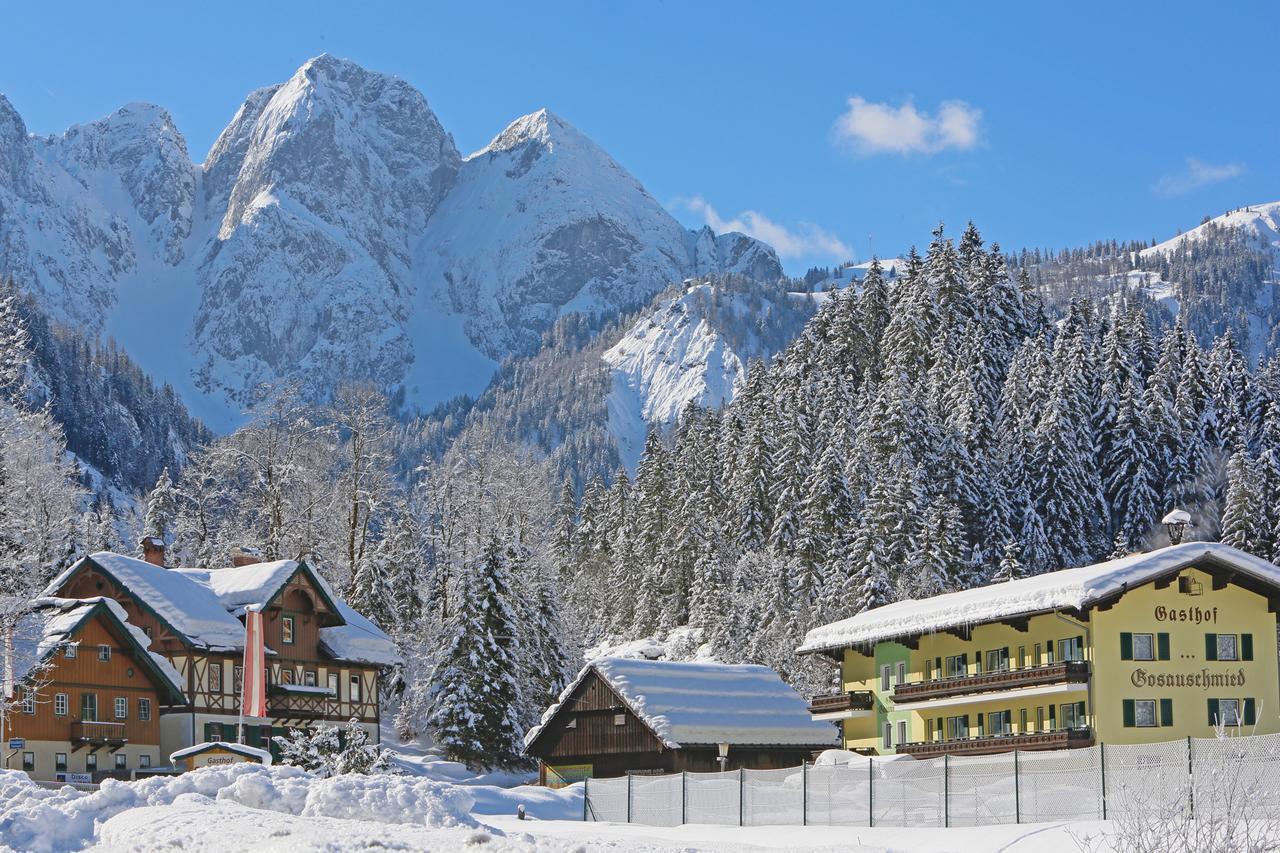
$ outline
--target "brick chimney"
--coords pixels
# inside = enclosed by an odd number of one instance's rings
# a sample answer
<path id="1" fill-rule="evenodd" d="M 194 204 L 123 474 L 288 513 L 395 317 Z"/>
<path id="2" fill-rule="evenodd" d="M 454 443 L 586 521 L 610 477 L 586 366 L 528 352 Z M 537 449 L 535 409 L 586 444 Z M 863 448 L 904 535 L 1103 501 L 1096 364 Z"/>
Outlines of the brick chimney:
<path id="1" fill-rule="evenodd" d="M 233 551 L 231 557 L 231 562 L 233 567 L 240 567 L 257 563 L 262 562 L 262 557 L 259 551 L 254 547 L 241 546 Z"/>
<path id="2" fill-rule="evenodd" d="M 165 544 L 161 538 L 150 536 L 145 536 L 142 540 L 143 559 L 148 562 L 159 567 L 165 567 Z"/>

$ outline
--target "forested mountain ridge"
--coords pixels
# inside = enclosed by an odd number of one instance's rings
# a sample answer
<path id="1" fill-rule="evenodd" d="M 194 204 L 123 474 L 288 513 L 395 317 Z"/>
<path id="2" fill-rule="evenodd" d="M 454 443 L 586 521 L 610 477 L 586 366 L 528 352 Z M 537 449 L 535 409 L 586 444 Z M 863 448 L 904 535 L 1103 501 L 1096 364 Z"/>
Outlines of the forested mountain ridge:
<path id="1" fill-rule="evenodd" d="M 1275 508 L 1280 493 L 1280 362 L 1266 358 L 1253 371 L 1230 328 L 1207 345 L 1157 304 L 1122 291 L 1070 301 L 1061 320 L 1052 321 L 1026 263 L 1016 270 L 970 226 L 956 244 L 937 230 L 924 257 L 910 252 L 892 282 L 874 265 L 859 286 L 831 294 L 802 333 L 772 365 L 754 368 L 739 396 L 723 410 L 689 410 L 670 436 L 652 432 L 633 478 L 593 481 L 577 505 L 562 499 L 559 562 L 569 571 L 568 594 L 585 626 L 587 641 L 648 636 L 684 625 L 698 626 L 718 656 L 770 663 L 795 680 L 825 679 L 792 655 L 805 628 L 886 602 L 1081 564 L 1161 542 L 1160 516 L 1175 505 L 1193 512 L 1196 537 L 1224 540 L 1278 560 Z M 637 591 L 621 601 L 617 589 Z"/>
<path id="2" fill-rule="evenodd" d="M 49 319 L 31 296 L 19 297 L 11 283 L 0 285 L 1 297 L 12 300 L 29 337 L 29 379 L 26 393 L 30 405 L 46 408 L 64 433 L 67 450 L 102 479 L 86 476 L 85 485 L 96 491 L 118 490 L 125 495 L 146 493 L 165 469 L 180 471 L 190 454 L 212 437 L 200 421 L 192 418 L 170 385 L 157 385 L 111 340 L 104 341 Z"/>

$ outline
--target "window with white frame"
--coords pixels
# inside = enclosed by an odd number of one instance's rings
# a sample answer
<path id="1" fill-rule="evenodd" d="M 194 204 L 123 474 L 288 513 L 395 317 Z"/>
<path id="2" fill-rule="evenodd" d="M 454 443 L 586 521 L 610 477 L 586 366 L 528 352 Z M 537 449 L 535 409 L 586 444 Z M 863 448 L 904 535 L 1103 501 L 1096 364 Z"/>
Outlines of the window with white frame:
<path id="1" fill-rule="evenodd" d="M 118 771 L 122 771 L 127 769 L 127 755 L 123 752 L 116 752 L 114 758 L 114 768 Z"/>
<path id="2" fill-rule="evenodd" d="M 285 644 L 293 644 L 295 641 L 295 622 L 294 617 L 288 616 L 282 618 L 282 642 Z"/>
<path id="3" fill-rule="evenodd" d="M 907 742 L 908 738 L 908 725 L 906 721 L 899 721 L 897 735 L 899 745 Z"/>
<path id="4" fill-rule="evenodd" d="M 150 698 L 143 697 L 138 699 L 138 719 L 142 721 L 150 721 L 152 711 Z"/>
<path id="5" fill-rule="evenodd" d="M 104 644 L 98 645 L 98 660 L 102 662 L 108 662 L 111 658 L 111 646 Z"/>
<path id="6" fill-rule="evenodd" d="M 357 703 L 361 702 L 362 691 L 361 688 L 361 677 L 357 674 L 350 676 L 349 683 L 349 701 L 353 703 Z"/>
<path id="7" fill-rule="evenodd" d="M 883 738 L 883 747 L 887 749 L 891 748 L 893 744 L 893 739 L 892 735 L 893 729 L 892 723 L 886 721 L 883 725 L 882 740 Z"/>
<path id="8" fill-rule="evenodd" d="M 1240 707 L 1238 699 L 1220 699 L 1217 701 L 1218 709 L 1218 718 L 1222 726 L 1240 726 Z"/>
<path id="9" fill-rule="evenodd" d="M 303 681 L 304 686 L 312 687 L 316 686 L 316 672 L 312 670 L 306 670 L 303 675 L 304 676 Z"/>
<path id="10" fill-rule="evenodd" d="M 55 771 L 64 772 L 68 769 L 68 754 L 64 752 L 57 752 L 55 755 Z"/>
<path id="11" fill-rule="evenodd" d="M 128 701 L 126 697 L 116 697 L 114 703 L 114 713 L 116 719 L 126 719 L 127 717 Z"/>
<path id="12" fill-rule="evenodd" d="M 888 691 L 891 686 L 891 677 L 892 669 L 890 665 L 886 664 L 881 666 L 881 691 Z"/>
<path id="13" fill-rule="evenodd" d="M 1238 660 L 1238 654 L 1237 635 L 1233 634 L 1217 634 L 1217 659 L 1221 661 L 1233 661 Z"/>
<path id="14" fill-rule="evenodd" d="M 143 754 L 139 756 L 139 768 L 143 769 L 147 769 L 151 767 L 151 756 L 148 754 Z"/>
<path id="15" fill-rule="evenodd" d="M 68 693 L 56 693 L 54 697 L 54 714 L 57 716 L 66 716 L 69 712 Z"/>
<path id="16" fill-rule="evenodd" d="M 946 657 L 945 662 L 945 674 L 947 678 L 962 676 L 967 674 L 967 657 L 963 655 L 955 655 Z"/>
<path id="17" fill-rule="evenodd" d="M 69 659 L 75 659 L 77 655 L 77 643 L 68 643 L 63 649 L 64 658 Z"/>
<path id="18" fill-rule="evenodd" d="M 898 662 L 896 670 L 896 684 L 904 684 L 907 680 L 907 668 L 905 662 Z"/>
<path id="19" fill-rule="evenodd" d="M 624 726 L 626 723 L 626 717 L 625 713 L 618 713 L 614 715 L 614 726 Z"/>
<path id="20" fill-rule="evenodd" d="M 87 753 L 85 760 L 85 767 L 87 772 L 91 773 L 96 772 L 98 765 L 98 757 L 96 753 Z"/>
<path id="21" fill-rule="evenodd" d="M 968 737 L 968 715 L 959 715 L 946 718 L 946 735 L 949 740 L 964 739 Z"/>
<path id="22" fill-rule="evenodd" d="M 22 755 L 22 760 L 23 770 L 27 772 L 35 772 L 35 754 L 31 751 L 24 751 Z"/>
<path id="23" fill-rule="evenodd" d="M 30 689 L 23 689 L 21 703 L 22 713 L 27 714 L 35 714 L 36 706 L 36 696 L 34 691 Z"/>
<path id="24" fill-rule="evenodd" d="M 1139 699 L 1134 701 L 1134 721 L 1136 726 L 1141 727 L 1154 727 L 1158 725 L 1157 716 L 1157 704 L 1155 699 Z"/>
<path id="25" fill-rule="evenodd" d="M 219 695 L 222 691 L 222 663 L 219 661 L 211 661 L 208 665 L 208 677 L 209 691 Z"/>
<path id="26" fill-rule="evenodd" d="M 1154 635 L 1150 633 L 1133 633 L 1132 640 L 1133 659 L 1150 661 L 1155 660 L 1155 652 Z"/>

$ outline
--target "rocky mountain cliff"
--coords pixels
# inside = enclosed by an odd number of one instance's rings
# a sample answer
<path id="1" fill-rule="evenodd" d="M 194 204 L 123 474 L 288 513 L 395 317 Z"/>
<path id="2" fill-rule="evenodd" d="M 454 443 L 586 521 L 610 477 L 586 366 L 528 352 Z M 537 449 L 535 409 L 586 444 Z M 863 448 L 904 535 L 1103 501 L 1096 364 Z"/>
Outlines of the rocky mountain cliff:
<path id="1" fill-rule="evenodd" d="M 684 230 L 616 161 L 568 123 L 544 110 L 516 120 L 483 149 L 464 159 L 420 92 L 401 80 L 325 55 L 304 64 L 287 82 L 251 92 L 200 166 L 191 162 L 185 142 L 165 109 L 129 104 L 114 115 L 51 137 L 33 137 L 9 102 L 0 95 L 0 266 L 60 320 L 109 332 L 152 373 L 174 385 L 214 427 L 229 425 L 260 383 L 295 379 L 320 398 L 343 378 L 371 379 L 420 406 L 483 388 L 501 357 L 532 351 L 555 318 L 573 310 L 606 315 L 644 303 L 669 284 L 690 276 L 730 272 L 770 281 L 782 275 L 773 249 L 743 235 Z"/>

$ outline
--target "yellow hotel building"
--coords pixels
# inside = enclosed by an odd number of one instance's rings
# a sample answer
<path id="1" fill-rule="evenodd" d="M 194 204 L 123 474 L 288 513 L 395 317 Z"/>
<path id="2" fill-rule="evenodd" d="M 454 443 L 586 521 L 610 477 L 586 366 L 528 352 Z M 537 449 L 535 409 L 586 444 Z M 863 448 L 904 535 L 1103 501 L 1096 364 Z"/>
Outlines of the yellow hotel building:
<path id="1" fill-rule="evenodd" d="M 1226 545 L 1194 541 L 1095 565 L 879 607 L 810 631 L 799 651 L 828 656 L 841 665 L 843 691 L 811 700 L 814 718 L 840 721 L 846 749 L 878 754 L 904 753 L 919 757 L 1081 747 L 1099 743 L 1142 743 L 1211 736 L 1215 722 L 1260 734 L 1280 731 L 1280 680 L 1277 653 L 1277 612 L 1280 608 L 1280 568 Z"/>

